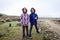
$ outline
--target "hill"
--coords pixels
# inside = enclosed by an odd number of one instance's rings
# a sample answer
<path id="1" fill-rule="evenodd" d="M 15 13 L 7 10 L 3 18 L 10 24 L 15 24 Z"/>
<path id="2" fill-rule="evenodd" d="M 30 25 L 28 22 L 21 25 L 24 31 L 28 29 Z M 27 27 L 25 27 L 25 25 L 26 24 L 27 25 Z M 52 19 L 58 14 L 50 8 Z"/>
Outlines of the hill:
<path id="1" fill-rule="evenodd" d="M 19 21 L 19 16 L 10 16 L 0 13 L 0 23 L 2 23 L 14 21 Z"/>

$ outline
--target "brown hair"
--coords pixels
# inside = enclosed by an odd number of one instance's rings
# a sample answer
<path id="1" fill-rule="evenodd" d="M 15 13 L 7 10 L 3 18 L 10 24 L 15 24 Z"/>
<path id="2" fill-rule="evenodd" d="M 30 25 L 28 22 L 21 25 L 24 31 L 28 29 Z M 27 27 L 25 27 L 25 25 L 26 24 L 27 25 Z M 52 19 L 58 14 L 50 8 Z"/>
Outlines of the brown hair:
<path id="1" fill-rule="evenodd" d="M 24 8 L 22 8 L 23 13 L 25 13 L 24 10 L 25 9 L 27 14 L 27 8 L 24 7 Z"/>

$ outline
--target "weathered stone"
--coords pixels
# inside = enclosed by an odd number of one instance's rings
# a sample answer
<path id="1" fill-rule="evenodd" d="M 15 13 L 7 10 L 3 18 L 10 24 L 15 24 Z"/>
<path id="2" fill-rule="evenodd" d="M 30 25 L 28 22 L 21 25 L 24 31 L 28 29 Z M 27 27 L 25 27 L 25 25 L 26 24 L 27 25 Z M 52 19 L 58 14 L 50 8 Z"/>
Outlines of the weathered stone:
<path id="1" fill-rule="evenodd" d="M 11 22 L 11 20 L 7 19 L 6 22 Z"/>
<path id="2" fill-rule="evenodd" d="M 17 23 L 17 26 L 21 26 L 21 23 Z"/>
<path id="3" fill-rule="evenodd" d="M 4 36 L 3 35 L 0 31 L 0 37 Z"/>
<path id="4" fill-rule="evenodd" d="M 11 23 L 9 23 L 9 27 L 11 27 Z"/>

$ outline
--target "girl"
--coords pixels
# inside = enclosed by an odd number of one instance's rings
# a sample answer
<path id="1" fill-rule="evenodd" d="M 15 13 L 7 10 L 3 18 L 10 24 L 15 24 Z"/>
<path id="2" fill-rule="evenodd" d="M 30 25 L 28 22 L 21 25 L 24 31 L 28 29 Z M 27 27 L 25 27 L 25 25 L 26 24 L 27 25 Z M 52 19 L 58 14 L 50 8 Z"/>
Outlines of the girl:
<path id="1" fill-rule="evenodd" d="M 26 37 L 27 34 L 28 37 L 28 27 L 29 19 L 29 15 L 27 13 L 27 9 L 25 8 L 22 9 L 23 14 L 21 14 L 21 17 L 20 17 L 22 25 L 23 31 L 23 38 Z M 26 31 L 26 35 L 25 34 L 25 29 Z"/>
<path id="2" fill-rule="evenodd" d="M 30 20 L 30 33 L 29 37 L 33 38 L 31 37 L 31 33 L 33 26 L 34 25 L 36 29 L 36 32 L 39 33 L 37 26 L 37 22 L 38 16 L 35 12 L 35 9 L 33 8 L 31 8 Z"/>

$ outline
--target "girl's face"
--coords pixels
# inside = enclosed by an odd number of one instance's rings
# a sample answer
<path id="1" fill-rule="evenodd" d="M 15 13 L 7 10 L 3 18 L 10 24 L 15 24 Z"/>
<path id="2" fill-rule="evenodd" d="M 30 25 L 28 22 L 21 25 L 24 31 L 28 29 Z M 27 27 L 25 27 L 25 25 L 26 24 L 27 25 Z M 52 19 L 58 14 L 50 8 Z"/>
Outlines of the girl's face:
<path id="1" fill-rule="evenodd" d="M 31 11 L 33 14 L 35 12 L 33 8 Z"/>
<path id="2" fill-rule="evenodd" d="M 22 11 L 24 14 L 27 13 L 27 9 L 25 8 L 23 8 Z"/>
<path id="3" fill-rule="evenodd" d="M 27 13 L 27 9 L 24 8 L 23 13 Z"/>

